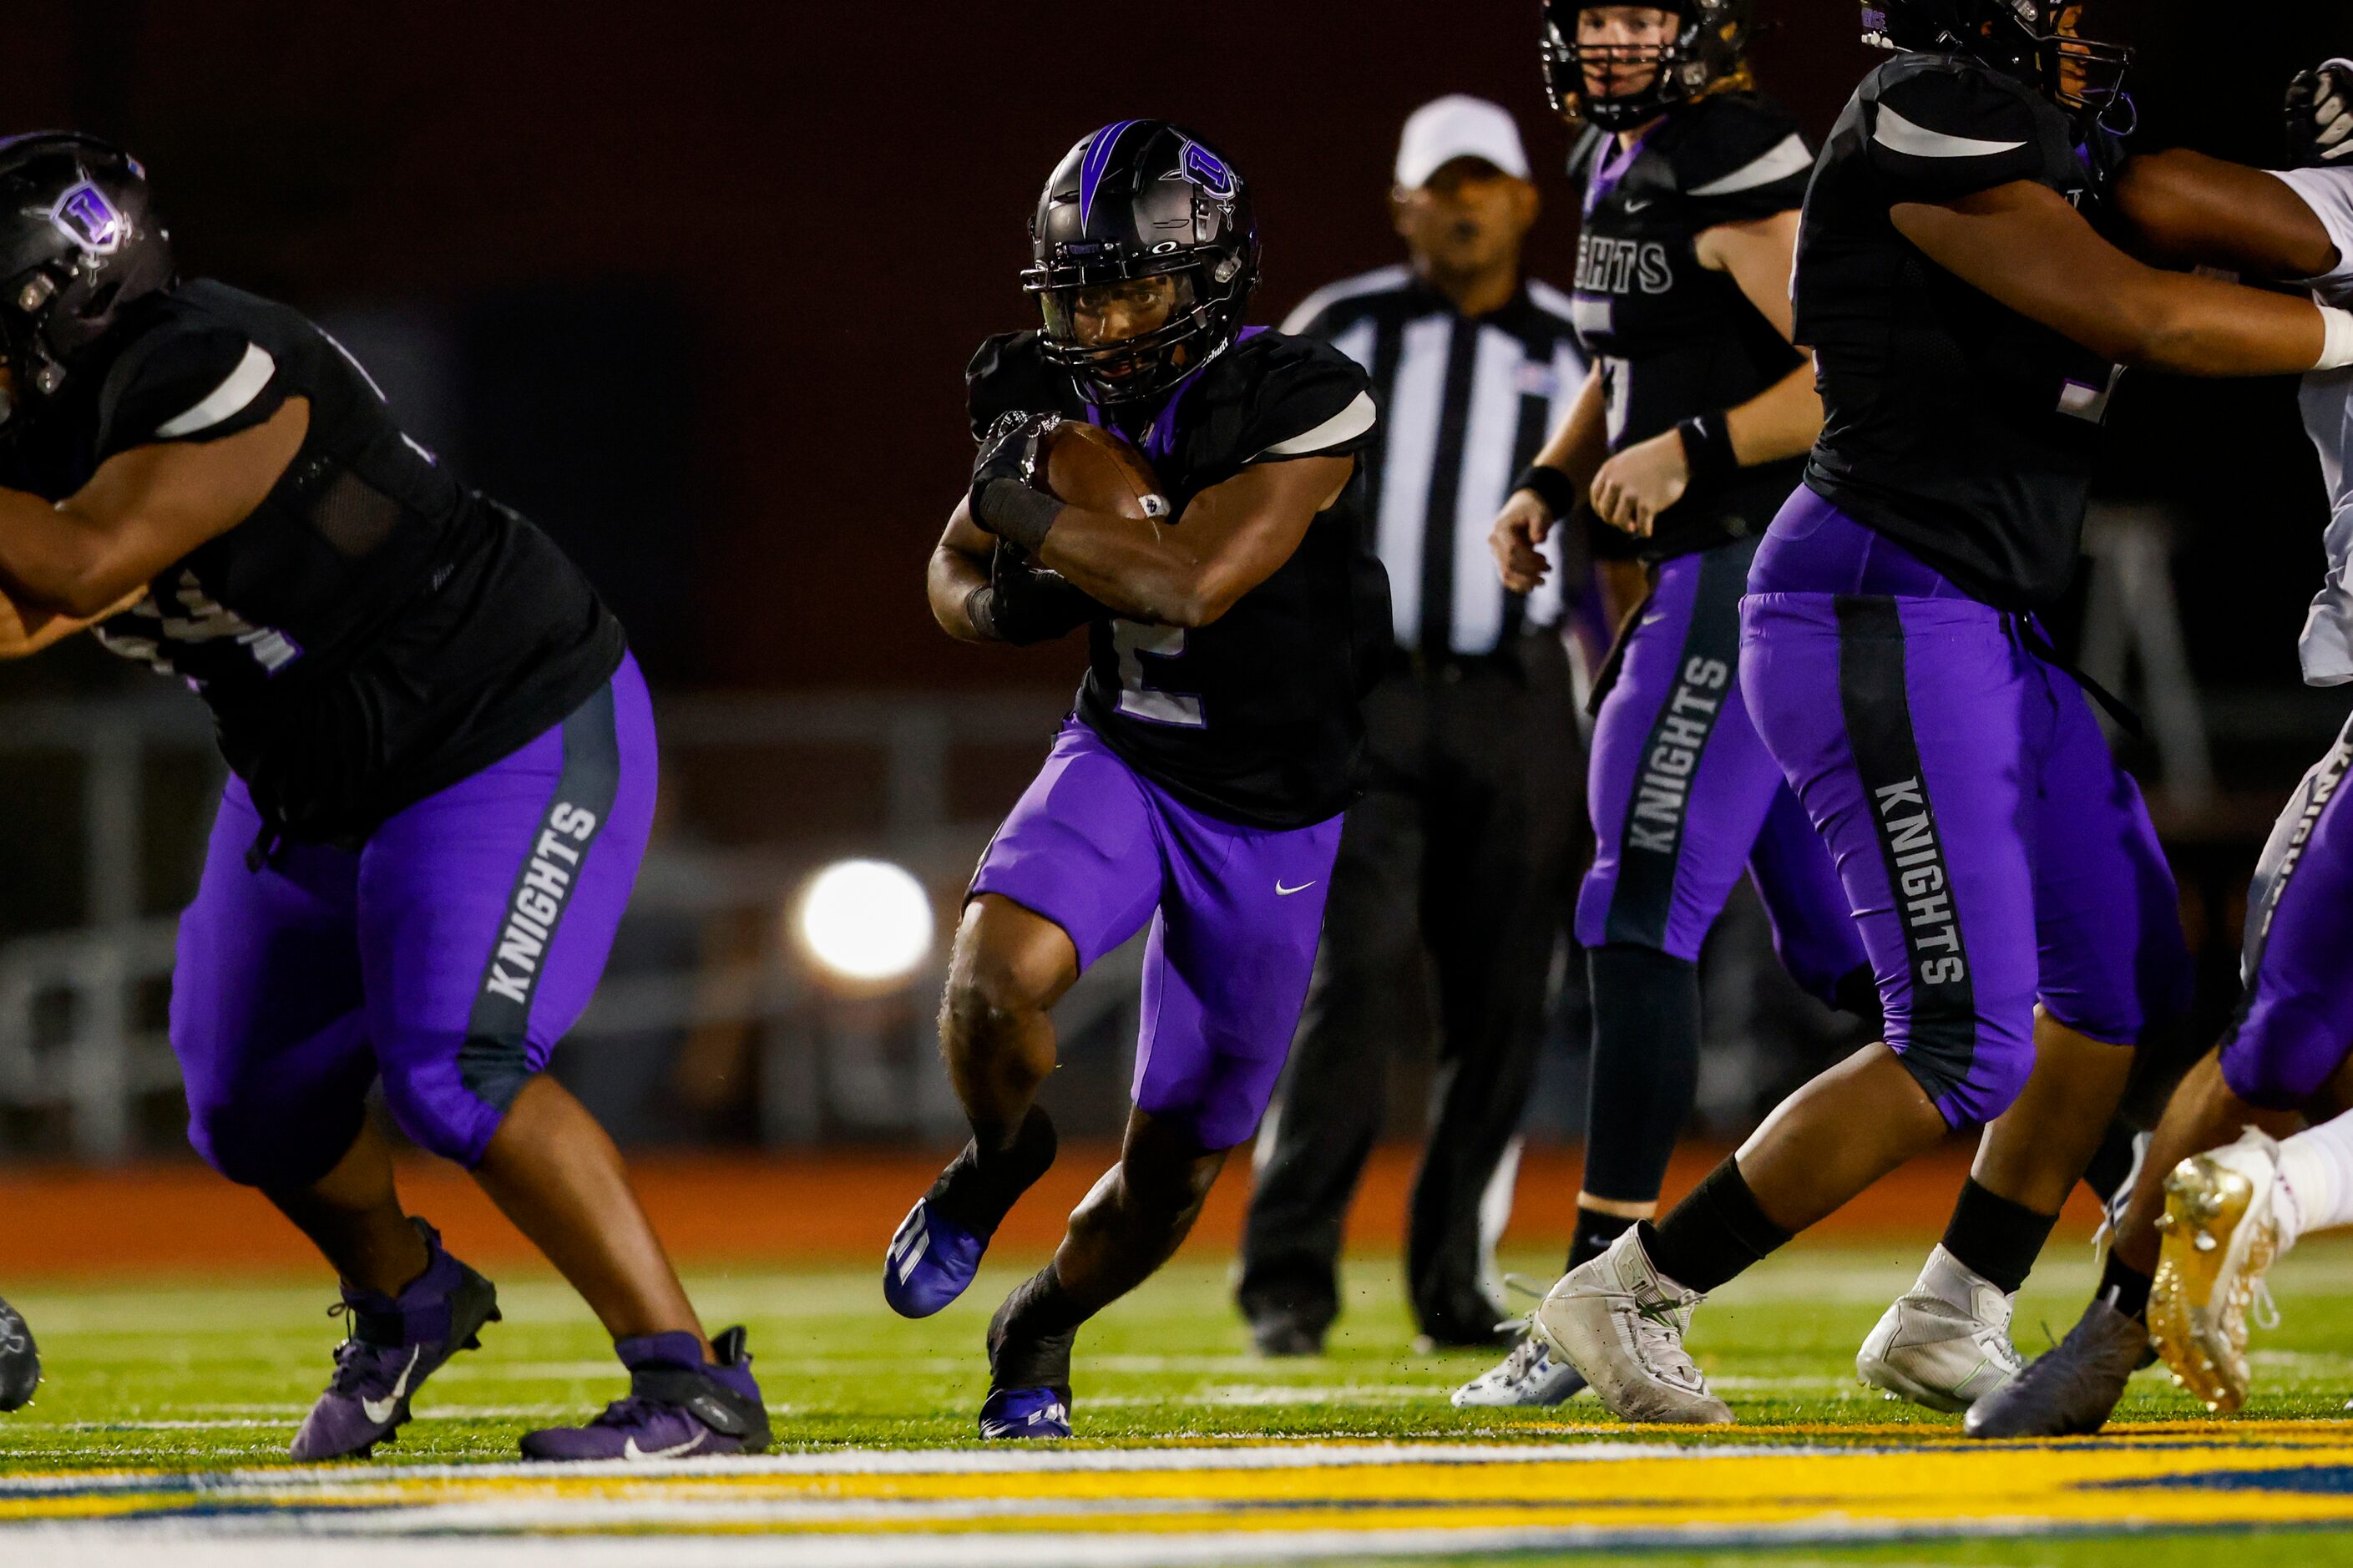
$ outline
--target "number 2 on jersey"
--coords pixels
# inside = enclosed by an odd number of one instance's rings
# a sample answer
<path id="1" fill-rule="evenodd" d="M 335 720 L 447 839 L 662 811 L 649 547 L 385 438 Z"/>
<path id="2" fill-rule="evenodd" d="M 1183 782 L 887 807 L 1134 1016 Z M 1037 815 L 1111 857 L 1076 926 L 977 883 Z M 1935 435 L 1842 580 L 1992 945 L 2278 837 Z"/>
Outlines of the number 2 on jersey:
<path id="1" fill-rule="evenodd" d="M 1183 657 L 1187 637 L 1183 627 L 1150 625 L 1122 619 L 1113 620 L 1113 643 L 1117 652 L 1122 689 L 1118 704 L 1121 713 L 1154 722 L 1192 728 L 1206 727 L 1199 697 L 1161 690 L 1151 684 L 1145 660 L 1167 661 Z"/>

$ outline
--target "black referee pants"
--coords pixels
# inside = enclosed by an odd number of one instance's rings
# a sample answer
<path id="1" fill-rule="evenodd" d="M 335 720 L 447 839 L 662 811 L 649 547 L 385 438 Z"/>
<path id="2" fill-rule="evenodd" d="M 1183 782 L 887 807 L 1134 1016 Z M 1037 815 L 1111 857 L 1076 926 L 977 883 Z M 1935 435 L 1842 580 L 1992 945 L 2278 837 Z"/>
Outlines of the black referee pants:
<path id="1" fill-rule="evenodd" d="M 1556 636 L 1531 634 L 1493 658 L 1390 676 L 1366 700 L 1370 788 L 1348 813 L 1332 882 L 1316 966 L 1249 1210 L 1238 1299 L 1246 1317 L 1290 1316 L 1318 1333 L 1338 1315 L 1338 1264 L 1345 1211 L 1385 1119 L 1388 1057 L 1433 1025 L 1439 1067 L 1428 1143 L 1413 1190 L 1408 1223 L 1409 1293 L 1421 1331 L 1444 1343 L 1491 1342 L 1498 1313 L 1482 1281 L 1480 1199 L 1518 1127 L 1534 1073 L 1549 963 L 1568 907 L 1584 829 L 1583 765 L 1567 658 Z"/>

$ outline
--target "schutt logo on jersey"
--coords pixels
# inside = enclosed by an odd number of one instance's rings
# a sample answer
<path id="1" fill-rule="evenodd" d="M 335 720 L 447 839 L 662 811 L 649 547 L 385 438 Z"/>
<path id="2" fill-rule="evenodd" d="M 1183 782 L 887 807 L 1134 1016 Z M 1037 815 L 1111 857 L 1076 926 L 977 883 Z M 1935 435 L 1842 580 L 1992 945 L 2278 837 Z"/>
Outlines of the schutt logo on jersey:
<path id="1" fill-rule="evenodd" d="M 1579 240 L 1574 288 L 1587 293 L 1624 295 L 1637 289 L 1652 295 L 1667 293 L 1673 286 L 1673 274 L 1665 247 L 1661 242 L 1613 239 L 1585 234 Z"/>
<path id="2" fill-rule="evenodd" d="M 50 223 L 84 252 L 97 256 L 111 255 L 128 236 L 132 225 L 94 184 L 85 180 L 68 190 L 52 207 L 48 215 Z"/>
<path id="3" fill-rule="evenodd" d="M 517 885 L 507 922 L 485 981 L 486 993 L 528 1006 L 533 986 L 598 818 L 594 812 L 560 802 L 553 807 L 521 881 Z"/>

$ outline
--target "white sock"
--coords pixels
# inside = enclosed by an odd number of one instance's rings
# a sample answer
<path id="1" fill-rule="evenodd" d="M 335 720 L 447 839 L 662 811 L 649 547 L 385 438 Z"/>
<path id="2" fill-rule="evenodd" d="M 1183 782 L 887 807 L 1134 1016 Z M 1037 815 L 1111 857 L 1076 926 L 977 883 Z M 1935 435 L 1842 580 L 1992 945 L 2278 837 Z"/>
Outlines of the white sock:
<path id="1" fill-rule="evenodd" d="M 2279 1171 L 2284 1211 L 2281 1216 L 2294 1235 L 2353 1224 L 2353 1112 L 2286 1138 L 2280 1145 Z"/>
<path id="2" fill-rule="evenodd" d="M 1998 1296 L 2004 1296 L 1993 1283 L 1963 1264 L 1940 1243 L 1933 1248 L 1918 1278 L 1916 1286 L 1959 1310 L 1974 1314 L 1978 1310 L 1978 1290 L 1992 1291 Z"/>

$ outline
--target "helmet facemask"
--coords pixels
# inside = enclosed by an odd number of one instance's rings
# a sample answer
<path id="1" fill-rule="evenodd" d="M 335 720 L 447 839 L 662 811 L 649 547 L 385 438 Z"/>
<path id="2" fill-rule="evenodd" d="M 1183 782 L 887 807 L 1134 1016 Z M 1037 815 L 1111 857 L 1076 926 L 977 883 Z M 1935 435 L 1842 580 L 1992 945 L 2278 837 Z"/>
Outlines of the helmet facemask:
<path id="1" fill-rule="evenodd" d="M 2129 133 L 2137 116 L 2124 85 L 2135 55 L 2127 45 L 2083 37 L 2079 29 L 2084 0 L 1862 0 L 1862 42 L 1891 50 L 1928 50 L 1966 54 L 2037 86 L 2048 99 L 2085 124 L 2097 124 L 2118 134 Z"/>
<path id="2" fill-rule="evenodd" d="M 1229 165 L 1187 133 L 1158 121 L 1124 121 L 1079 143 L 1050 180 L 1031 227 L 1033 264 L 1022 273 L 1022 286 L 1039 303 L 1045 356 L 1071 374 L 1082 396 L 1100 407 L 1155 402 L 1237 340 L 1245 305 L 1258 279 L 1260 248 L 1241 183 Z"/>
<path id="3" fill-rule="evenodd" d="M 1575 0 L 1548 0 L 1544 8 L 1541 51 L 1548 98 L 1556 114 L 1613 132 L 1637 129 L 1679 104 L 1701 97 L 1721 78 L 1737 70 L 1748 32 L 1730 0 L 1668 0 L 1641 8 L 1667 12 L 1681 23 L 1672 35 L 1655 44 L 1591 44 L 1581 38 L 1580 19 L 1587 10 L 1618 8 L 1600 3 L 1581 4 Z M 1646 65 L 1652 70 L 1648 85 L 1631 91 L 1600 95 L 1590 90 L 1588 69 Z"/>

